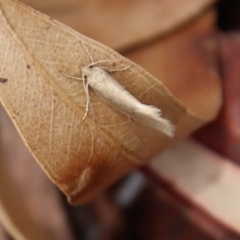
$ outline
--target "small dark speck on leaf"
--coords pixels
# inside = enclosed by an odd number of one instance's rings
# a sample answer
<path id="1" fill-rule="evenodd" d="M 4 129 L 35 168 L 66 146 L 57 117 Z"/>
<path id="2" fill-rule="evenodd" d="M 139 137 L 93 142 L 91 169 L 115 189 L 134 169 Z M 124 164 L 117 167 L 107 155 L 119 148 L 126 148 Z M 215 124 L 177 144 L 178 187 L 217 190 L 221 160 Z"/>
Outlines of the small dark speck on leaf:
<path id="1" fill-rule="evenodd" d="M 0 83 L 4 83 L 8 81 L 8 79 L 4 78 L 0 78 Z"/>

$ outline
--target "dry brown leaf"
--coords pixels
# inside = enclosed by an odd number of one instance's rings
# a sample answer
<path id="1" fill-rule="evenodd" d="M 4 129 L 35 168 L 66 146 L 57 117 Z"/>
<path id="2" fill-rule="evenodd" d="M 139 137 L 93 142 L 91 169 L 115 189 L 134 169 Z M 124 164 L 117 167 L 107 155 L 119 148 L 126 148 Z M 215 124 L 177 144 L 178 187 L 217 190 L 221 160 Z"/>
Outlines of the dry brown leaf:
<path id="1" fill-rule="evenodd" d="M 85 35 L 90 37 L 107 45 L 108 46 L 119 50 L 129 48 L 134 45 L 138 44 L 170 31 L 190 20 L 194 18 L 217 1 L 215 0 L 169 0 L 147 1 L 143 0 L 133 1 L 127 1 L 117 0 L 113 1 L 109 0 L 90 0 L 86 1 L 82 0 L 68 0 L 64 1 L 60 0 L 43 0 L 39 1 L 31 0 L 20 0 L 24 3 L 64 23 Z"/>
<path id="2" fill-rule="evenodd" d="M 46 16 L 13 0 L 0 0 L 0 27 L 0 78 L 8 80 L 0 84 L 0 99 L 31 152 L 48 175 L 68 197 L 71 203 L 85 202 L 94 194 L 118 179 L 133 168 L 145 163 L 159 152 L 170 145 L 175 141 L 187 135 L 207 121 L 215 117 L 215 113 L 202 119 L 194 115 L 175 98 L 171 94 L 163 84 L 143 69 L 106 47 L 78 33 Z M 176 136 L 173 140 L 162 134 L 129 119 L 91 93 L 91 101 L 95 119 L 90 113 L 82 124 L 81 120 L 85 111 L 86 99 L 81 83 L 63 76 L 60 71 L 79 77 L 79 66 L 87 65 L 89 61 L 87 54 L 82 46 L 81 41 L 86 45 L 95 61 L 105 59 L 117 60 L 117 67 L 131 66 L 128 70 L 114 73 L 114 77 L 141 102 L 161 108 L 164 117 L 170 120 L 177 127 Z"/>

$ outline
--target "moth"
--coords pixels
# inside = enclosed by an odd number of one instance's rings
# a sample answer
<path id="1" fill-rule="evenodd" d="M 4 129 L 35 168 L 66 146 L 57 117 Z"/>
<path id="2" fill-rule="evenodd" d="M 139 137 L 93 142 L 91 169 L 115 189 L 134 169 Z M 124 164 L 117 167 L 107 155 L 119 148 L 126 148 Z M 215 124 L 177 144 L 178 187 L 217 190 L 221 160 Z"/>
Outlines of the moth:
<path id="1" fill-rule="evenodd" d="M 76 77 L 65 74 L 64 75 L 68 77 L 73 79 L 82 80 L 85 93 L 87 98 L 86 109 L 84 116 L 82 120 L 84 120 L 88 113 L 90 101 L 89 92 L 89 88 L 99 97 L 104 101 L 115 109 L 121 112 L 126 115 L 132 119 L 137 121 L 147 126 L 155 129 L 165 134 L 170 137 L 174 137 L 175 132 L 175 128 L 170 121 L 161 117 L 161 110 L 154 106 L 143 104 L 121 85 L 111 74 L 111 72 L 118 71 L 122 71 L 126 70 L 132 66 L 130 66 L 120 69 L 109 69 L 96 65 L 102 62 L 110 61 L 112 60 L 105 60 L 94 62 L 93 59 L 85 45 L 82 42 L 82 45 L 86 51 L 90 59 L 91 63 L 81 68 L 82 73 L 82 77 Z"/>

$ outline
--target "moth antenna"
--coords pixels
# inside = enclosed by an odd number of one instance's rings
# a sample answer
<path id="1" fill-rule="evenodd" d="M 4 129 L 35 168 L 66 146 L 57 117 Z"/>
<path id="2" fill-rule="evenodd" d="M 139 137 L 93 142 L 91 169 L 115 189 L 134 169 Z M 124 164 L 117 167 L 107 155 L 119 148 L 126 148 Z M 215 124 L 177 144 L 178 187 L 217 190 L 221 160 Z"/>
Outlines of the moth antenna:
<path id="1" fill-rule="evenodd" d="M 81 40 L 81 43 L 83 47 L 87 53 L 91 63 L 91 64 L 95 63 L 93 61 L 93 59 L 89 51 L 83 42 Z"/>

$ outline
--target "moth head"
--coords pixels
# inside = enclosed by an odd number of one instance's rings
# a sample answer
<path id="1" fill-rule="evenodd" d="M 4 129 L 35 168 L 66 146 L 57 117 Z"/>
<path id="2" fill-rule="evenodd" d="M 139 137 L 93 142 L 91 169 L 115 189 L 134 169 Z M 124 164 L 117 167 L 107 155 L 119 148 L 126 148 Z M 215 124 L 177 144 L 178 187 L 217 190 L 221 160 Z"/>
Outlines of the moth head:
<path id="1" fill-rule="evenodd" d="M 81 68 L 82 74 L 82 76 L 86 77 L 92 74 L 92 68 L 88 66 L 83 67 Z"/>

